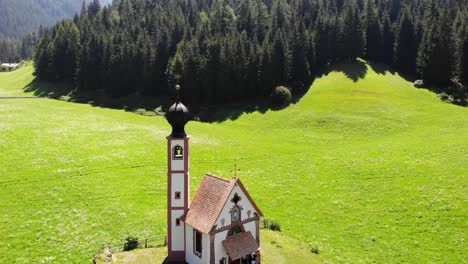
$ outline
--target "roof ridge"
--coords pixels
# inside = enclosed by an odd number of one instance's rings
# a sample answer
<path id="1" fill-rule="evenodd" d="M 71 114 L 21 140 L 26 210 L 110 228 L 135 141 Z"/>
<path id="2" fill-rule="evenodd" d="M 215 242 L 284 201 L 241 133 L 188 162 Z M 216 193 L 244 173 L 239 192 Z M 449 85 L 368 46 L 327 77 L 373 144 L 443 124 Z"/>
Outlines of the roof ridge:
<path id="1" fill-rule="evenodd" d="M 216 175 L 209 173 L 205 173 L 205 176 L 207 176 L 217 179 L 222 180 L 226 182 L 232 182 L 229 180 Z"/>

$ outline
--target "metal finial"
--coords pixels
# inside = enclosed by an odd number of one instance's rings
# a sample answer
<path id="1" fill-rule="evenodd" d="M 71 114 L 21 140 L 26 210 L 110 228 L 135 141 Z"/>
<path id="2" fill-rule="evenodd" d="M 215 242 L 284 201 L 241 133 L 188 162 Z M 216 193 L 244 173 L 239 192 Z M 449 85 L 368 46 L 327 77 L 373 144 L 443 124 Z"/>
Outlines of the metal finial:
<path id="1" fill-rule="evenodd" d="M 180 85 L 177 84 L 175 87 L 176 91 L 176 102 L 179 102 L 180 100 L 180 93 L 179 93 L 181 89 Z"/>
<path id="2" fill-rule="evenodd" d="M 234 170 L 230 172 L 233 172 L 234 173 L 234 177 L 232 178 L 237 178 L 237 172 L 238 172 L 241 170 L 237 168 L 237 164 L 234 164 Z"/>

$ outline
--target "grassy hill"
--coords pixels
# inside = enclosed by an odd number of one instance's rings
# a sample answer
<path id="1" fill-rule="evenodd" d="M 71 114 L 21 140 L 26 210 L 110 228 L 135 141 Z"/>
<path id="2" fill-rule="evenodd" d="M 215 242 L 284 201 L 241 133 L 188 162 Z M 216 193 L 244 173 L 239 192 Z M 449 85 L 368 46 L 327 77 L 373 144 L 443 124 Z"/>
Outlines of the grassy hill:
<path id="1" fill-rule="evenodd" d="M 315 80 L 310 90 L 298 103 L 280 111 L 241 113 L 221 113 L 220 116 L 233 116 L 235 120 L 211 123 L 190 122 L 186 129 L 191 135 L 191 175 L 193 195 L 204 173 L 209 172 L 230 178 L 235 164 L 242 169 L 238 174 L 266 216 L 281 223 L 284 234 L 300 241 L 308 248 L 319 247 L 321 256 L 335 263 L 466 263 L 467 184 L 468 166 L 468 109 L 440 102 L 435 94 L 423 89 L 416 89 L 397 74 L 393 74 L 380 67 L 359 63 L 349 65 L 339 65 L 331 68 L 329 73 Z M 0 253 L 0 263 L 88 263 L 103 244 L 122 241 L 128 235 L 146 237 L 165 232 L 166 218 L 166 137 L 170 132 L 169 124 L 161 117 L 149 118 L 121 111 L 45 99 L 0 100 Z M 32 81 L 31 65 L 16 72 L 0 74 L 0 95 L 17 94 Z"/>

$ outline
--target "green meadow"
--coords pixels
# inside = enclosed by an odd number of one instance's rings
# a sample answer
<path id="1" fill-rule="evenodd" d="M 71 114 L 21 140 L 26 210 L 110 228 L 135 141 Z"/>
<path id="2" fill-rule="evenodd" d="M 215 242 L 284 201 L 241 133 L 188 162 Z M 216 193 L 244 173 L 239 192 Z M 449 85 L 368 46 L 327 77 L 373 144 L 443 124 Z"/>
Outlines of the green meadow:
<path id="1" fill-rule="evenodd" d="M 235 164 L 240 169 L 237 173 L 267 218 L 280 222 L 284 236 L 299 241 L 304 248 L 319 248 L 319 255 L 333 263 L 467 263 L 468 197 L 468 109 L 441 102 L 436 95 L 427 90 L 414 88 L 410 82 L 382 67 L 359 62 L 354 64 L 335 66 L 326 74 L 316 79 L 307 93 L 296 103 L 283 110 L 245 113 L 230 111 L 220 113 L 219 123 L 190 122 L 185 129 L 191 136 L 191 193 L 192 197 L 204 173 L 209 172 L 228 178 L 232 177 Z M 164 117 L 146 117 L 123 111 L 46 99 L 0 99 L 0 263 L 89 263 L 103 245 L 124 241 L 127 235 L 145 238 L 166 232 L 166 137 L 171 131 Z M 33 81 L 32 66 L 28 65 L 12 73 L 0 73 L 0 96 L 29 96 L 21 91 Z M 292 246 L 290 255 L 296 255 Z"/>
<path id="2" fill-rule="evenodd" d="M 281 233 L 265 229 L 261 229 L 262 244 L 261 248 L 262 252 L 262 263 L 267 264 L 285 264 L 289 263 L 302 264 L 320 264 L 327 263 L 321 256 L 314 253 L 303 244 Z M 114 264 L 161 264 L 167 256 L 167 247 L 155 248 L 139 249 L 131 251 L 114 253 L 110 259 L 105 253 L 103 253 L 96 257 L 96 264 L 103 264 L 112 262 Z"/>

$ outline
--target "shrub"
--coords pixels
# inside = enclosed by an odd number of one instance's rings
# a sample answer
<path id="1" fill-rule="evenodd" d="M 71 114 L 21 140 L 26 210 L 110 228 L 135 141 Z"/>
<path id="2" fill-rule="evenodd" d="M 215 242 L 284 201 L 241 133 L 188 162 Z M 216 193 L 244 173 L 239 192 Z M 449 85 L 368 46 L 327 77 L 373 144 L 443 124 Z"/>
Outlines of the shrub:
<path id="1" fill-rule="evenodd" d="M 154 111 L 157 115 L 162 116 L 166 115 L 165 114 L 163 110 L 162 111 L 162 106 L 160 106 L 156 108 L 155 107 Z"/>
<path id="2" fill-rule="evenodd" d="M 134 111 L 136 114 L 143 115 L 146 113 L 146 109 L 140 108 L 139 108 Z"/>
<path id="3" fill-rule="evenodd" d="M 320 249 L 318 247 L 315 247 L 311 248 L 311 253 L 317 254 L 317 256 L 320 252 Z"/>
<path id="4" fill-rule="evenodd" d="M 290 90 L 287 87 L 283 86 L 277 86 L 275 88 L 270 96 L 271 100 L 271 103 L 275 106 L 286 106 L 290 104 L 292 97 Z"/>
<path id="5" fill-rule="evenodd" d="M 270 230 L 275 231 L 281 231 L 281 226 L 278 222 L 272 221 L 272 222 L 269 227 Z"/>
<path id="6" fill-rule="evenodd" d="M 444 102 L 448 102 L 449 103 L 451 102 L 451 98 L 448 94 L 444 93 L 440 93 L 442 94 L 439 94 L 439 98 Z"/>
<path id="7" fill-rule="evenodd" d="M 156 113 L 152 111 L 145 111 L 147 112 L 143 113 L 143 116 L 152 117 L 156 116 Z"/>
<path id="8" fill-rule="evenodd" d="M 417 88 L 422 88 L 424 87 L 424 83 L 423 80 L 416 80 L 413 85 Z"/>
<path id="9" fill-rule="evenodd" d="M 139 243 L 138 238 L 134 237 L 127 237 L 124 246 L 124 251 L 129 251 L 135 249 L 139 246 Z"/>
<path id="10" fill-rule="evenodd" d="M 61 101 L 66 101 L 67 102 L 71 101 L 71 97 L 69 96 L 60 96 L 58 99 Z"/>

